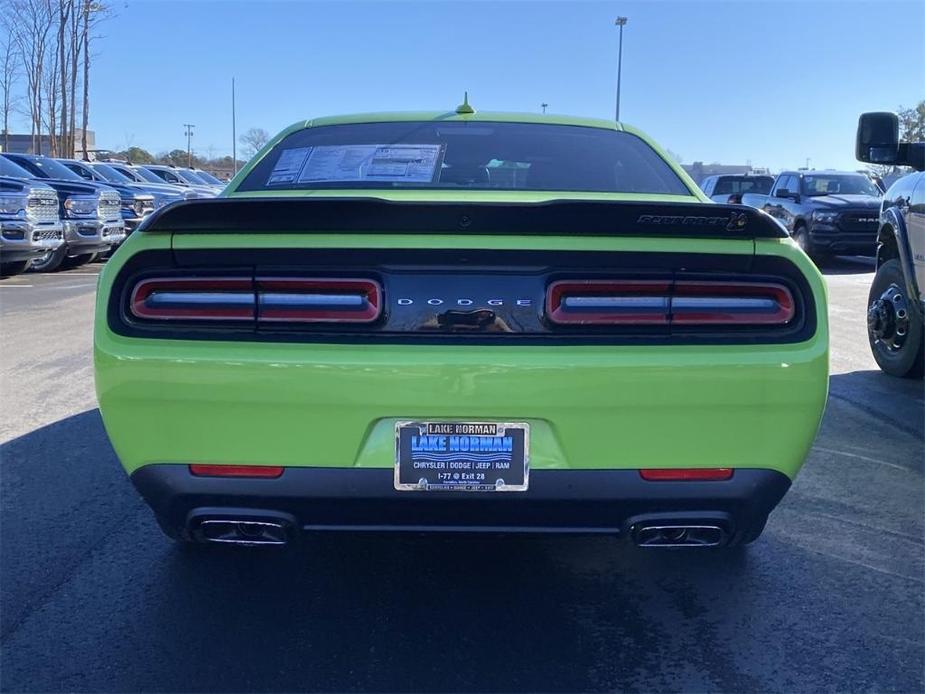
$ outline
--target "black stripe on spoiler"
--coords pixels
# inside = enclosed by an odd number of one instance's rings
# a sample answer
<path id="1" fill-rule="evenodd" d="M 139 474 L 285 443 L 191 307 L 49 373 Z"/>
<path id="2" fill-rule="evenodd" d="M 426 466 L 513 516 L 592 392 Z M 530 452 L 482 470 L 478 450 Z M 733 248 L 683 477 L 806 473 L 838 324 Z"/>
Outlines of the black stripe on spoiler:
<path id="1" fill-rule="evenodd" d="M 747 206 L 699 203 L 557 200 L 537 203 L 485 202 L 421 202 L 389 201 L 373 197 L 329 198 L 264 198 L 222 198 L 181 202 L 162 208 L 147 219 L 142 228 L 146 232 L 200 233 L 377 233 L 513 235 L 655 236 L 737 239 L 786 238 L 786 231 L 766 213 Z"/>

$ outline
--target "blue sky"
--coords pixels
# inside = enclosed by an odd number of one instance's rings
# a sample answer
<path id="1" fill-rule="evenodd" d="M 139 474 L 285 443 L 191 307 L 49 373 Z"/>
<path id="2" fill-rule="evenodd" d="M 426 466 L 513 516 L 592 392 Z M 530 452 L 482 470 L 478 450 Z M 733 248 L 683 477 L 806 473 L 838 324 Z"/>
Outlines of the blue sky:
<path id="1" fill-rule="evenodd" d="M 852 152 L 857 115 L 864 110 L 894 109 L 925 97 L 925 2 L 758 1 L 688 2 L 376 2 L 112 0 L 117 14 L 102 27 L 91 85 L 91 128 L 97 131 L 97 146 L 121 148 L 131 144 L 155 151 L 186 147 L 182 123 L 195 123 L 194 149 L 206 155 L 231 153 L 230 80 L 237 77 L 238 134 L 253 126 L 274 132 L 302 118 L 360 111 L 453 108 L 467 88 L 474 107 L 484 110 L 538 111 L 545 100 L 550 112 L 613 118 L 617 43 L 616 15 L 629 16 L 624 37 L 622 119 L 648 132 L 688 163 L 698 160 L 780 167 L 805 165 L 807 156 L 815 167 L 857 167 Z"/>

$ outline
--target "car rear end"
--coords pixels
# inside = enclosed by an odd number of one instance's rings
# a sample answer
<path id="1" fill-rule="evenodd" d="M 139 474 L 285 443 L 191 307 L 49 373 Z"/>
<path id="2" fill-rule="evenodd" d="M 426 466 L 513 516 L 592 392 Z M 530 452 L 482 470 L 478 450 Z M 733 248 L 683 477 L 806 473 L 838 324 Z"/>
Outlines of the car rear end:
<path id="1" fill-rule="evenodd" d="M 517 166 L 490 173 L 511 185 L 505 190 L 438 188 L 300 191 L 296 184 L 266 193 L 243 191 L 251 174 L 266 182 L 287 155 L 270 144 L 264 171 L 256 164 L 240 176 L 229 199 L 182 203 L 156 213 L 108 264 L 101 277 L 95 335 L 98 396 L 107 430 L 125 468 L 169 535 L 186 540 L 259 544 L 292 543 L 304 530 L 425 530 L 614 533 L 646 546 L 737 544 L 755 539 L 802 464 L 821 417 L 827 390 L 827 332 L 823 285 L 813 265 L 762 212 L 702 204 L 679 172 L 688 194 L 584 195 L 516 190 Z M 469 178 L 468 162 L 446 180 Z M 380 169 L 396 172 L 396 159 Z"/>

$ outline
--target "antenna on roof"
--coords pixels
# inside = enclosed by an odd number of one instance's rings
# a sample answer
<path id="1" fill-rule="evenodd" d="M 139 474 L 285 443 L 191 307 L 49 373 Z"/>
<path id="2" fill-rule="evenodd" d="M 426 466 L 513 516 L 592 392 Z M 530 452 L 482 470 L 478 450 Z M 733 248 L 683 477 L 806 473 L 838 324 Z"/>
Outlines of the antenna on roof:
<path id="1" fill-rule="evenodd" d="M 468 99 L 468 93 L 466 90 L 464 93 L 464 99 L 463 103 L 456 107 L 456 114 L 471 114 L 475 113 L 475 109 L 469 104 Z"/>

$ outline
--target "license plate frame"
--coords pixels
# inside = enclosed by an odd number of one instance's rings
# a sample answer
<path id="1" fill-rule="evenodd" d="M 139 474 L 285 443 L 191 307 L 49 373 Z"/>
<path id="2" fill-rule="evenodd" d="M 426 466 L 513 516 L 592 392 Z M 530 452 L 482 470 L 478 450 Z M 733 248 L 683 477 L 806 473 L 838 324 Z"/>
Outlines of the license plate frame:
<path id="1" fill-rule="evenodd" d="M 395 450 L 394 487 L 397 491 L 510 492 L 525 492 L 529 485 L 529 463 L 530 425 L 526 422 L 402 420 L 395 423 Z M 412 436 L 418 436 L 416 446 Z M 470 450 L 477 445 L 478 451 Z M 523 469 L 520 476 L 521 461 Z"/>

